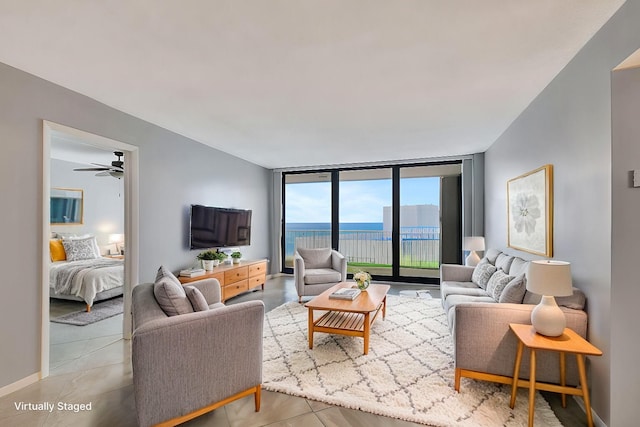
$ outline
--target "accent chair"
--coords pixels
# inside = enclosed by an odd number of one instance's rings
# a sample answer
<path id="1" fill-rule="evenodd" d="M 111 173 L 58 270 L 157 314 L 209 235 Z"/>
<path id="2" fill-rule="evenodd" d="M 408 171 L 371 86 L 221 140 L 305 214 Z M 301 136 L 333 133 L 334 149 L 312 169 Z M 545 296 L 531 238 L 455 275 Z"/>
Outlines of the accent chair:
<path id="1" fill-rule="evenodd" d="M 168 273 L 162 278 L 162 268 L 155 283 L 139 284 L 133 288 L 132 307 L 134 326 L 132 345 L 133 386 L 138 420 L 140 427 L 177 425 L 245 396 L 254 394 L 255 410 L 259 412 L 262 376 L 264 304 L 260 301 L 250 301 L 227 306 L 221 303 L 219 282 L 215 278 L 197 281 L 183 287 L 172 274 Z"/>
<path id="2" fill-rule="evenodd" d="M 330 248 L 298 248 L 294 255 L 294 274 L 296 287 L 300 304 L 303 296 L 314 296 L 318 295 L 332 286 L 347 280 L 347 262 L 345 257 L 337 251 Z"/>

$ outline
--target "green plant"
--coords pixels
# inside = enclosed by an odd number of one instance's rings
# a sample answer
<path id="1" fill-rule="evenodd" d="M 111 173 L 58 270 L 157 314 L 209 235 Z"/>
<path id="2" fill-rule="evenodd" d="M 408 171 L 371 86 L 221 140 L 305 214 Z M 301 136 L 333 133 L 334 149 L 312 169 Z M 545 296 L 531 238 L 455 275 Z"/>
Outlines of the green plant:
<path id="1" fill-rule="evenodd" d="M 220 261 L 224 261 L 227 257 L 227 254 L 223 252 L 216 252 L 216 259 Z"/>
<path id="2" fill-rule="evenodd" d="M 236 251 L 232 253 L 231 252 L 231 257 L 235 259 L 238 259 L 242 257 L 242 256 L 241 252 Z"/>
<path id="3" fill-rule="evenodd" d="M 197 255 L 197 259 L 202 260 L 213 260 L 218 259 L 217 256 L 217 252 L 212 250 L 206 250 L 208 251 L 204 251 Z"/>

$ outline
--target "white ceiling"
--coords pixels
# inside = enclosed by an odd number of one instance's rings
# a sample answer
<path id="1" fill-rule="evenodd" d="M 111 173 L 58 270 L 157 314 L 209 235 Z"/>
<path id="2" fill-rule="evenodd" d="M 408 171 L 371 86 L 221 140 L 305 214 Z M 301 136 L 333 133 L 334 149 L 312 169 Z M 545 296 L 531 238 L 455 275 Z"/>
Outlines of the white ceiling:
<path id="1" fill-rule="evenodd" d="M 0 61 L 56 83 L 138 117 L 260 165 L 275 168 L 427 158 L 481 152 L 487 149 L 622 4 L 624 0 L 357 0 L 188 0 L 184 1 L 118 0 L 95 2 L 68 0 L 0 0 Z"/>

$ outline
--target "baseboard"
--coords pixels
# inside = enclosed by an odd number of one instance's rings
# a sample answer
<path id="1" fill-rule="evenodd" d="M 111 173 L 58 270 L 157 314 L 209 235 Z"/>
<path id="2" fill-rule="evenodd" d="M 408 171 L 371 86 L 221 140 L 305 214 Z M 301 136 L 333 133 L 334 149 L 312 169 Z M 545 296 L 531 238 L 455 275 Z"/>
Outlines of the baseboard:
<path id="1" fill-rule="evenodd" d="M 40 380 L 40 373 L 35 373 L 31 375 L 11 384 L 9 384 L 0 388 L 0 397 L 5 396 L 19 390 Z"/>
<path id="2" fill-rule="evenodd" d="M 609 427 L 604 422 L 598 415 L 592 407 L 591 409 L 593 421 L 595 427 Z M 586 408 L 585 408 L 583 399 L 579 396 L 573 395 L 575 396 L 571 396 L 577 404 L 582 410 L 586 415 Z"/>

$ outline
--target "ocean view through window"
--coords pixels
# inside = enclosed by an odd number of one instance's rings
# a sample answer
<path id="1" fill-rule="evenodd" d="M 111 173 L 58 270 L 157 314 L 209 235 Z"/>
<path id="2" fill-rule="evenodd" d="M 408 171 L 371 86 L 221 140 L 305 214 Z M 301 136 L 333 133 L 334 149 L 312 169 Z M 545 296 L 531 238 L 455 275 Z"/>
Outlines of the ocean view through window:
<path id="1" fill-rule="evenodd" d="M 441 248 L 440 199 L 442 173 L 452 174 L 459 173 L 459 165 L 413 165 L 311 172 L 283 174 L 284 221 L 282 238 L 283 270 L 291 273 L 293 266 L 293 256 L 297 248 L 311 248 L 332 247 L 347 257 L 348 273 L 364 270 L 379 280 L 383 279 L 419 281 L 423 278 L 437 279 L 440 264 Z"/>

